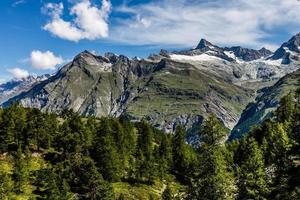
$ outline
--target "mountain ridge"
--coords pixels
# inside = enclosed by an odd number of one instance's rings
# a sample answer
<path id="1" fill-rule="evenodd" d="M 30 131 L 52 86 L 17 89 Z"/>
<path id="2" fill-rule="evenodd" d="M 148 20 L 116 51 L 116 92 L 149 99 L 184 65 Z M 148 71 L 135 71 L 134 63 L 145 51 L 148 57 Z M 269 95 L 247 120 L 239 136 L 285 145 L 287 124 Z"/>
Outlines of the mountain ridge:
<path id="1" fill-rule="evenodd" d="M 58 113 L 67 108 L 88 116 L 116 116 L 126 115 L 132 120 L 140 120 L 144 118 L 156 127 L 168 132 L 173 132 L 176 126 L 181 124 L 191 131 L 195 130 L 209 114 L 214 113 L 231 130 L 239 120 L 243 110 L 258 94 L 259 89 L 269 86 L 285 75 L 299 69 L 297 59 L 286 65 L 268 60 L 271 51 L 266 49 L 254 50 L 240 47 L 222 48 L 202 39 L 195 49 L 169 53 L 162 49 L 159 55 L 152 55 L 145 59 L 129 58 L 123 55 L 116 55 L 112 53 L 106 53 L 102 56 L 94 54 L 88 51 L 84 51 L 79 54 L 70 62 L 61 68 L 56 74 L 18 95 L 5 102 L 2 106 L 7 106 L 16 101 L 20 101 L 22 105 Z"/>
<path id="2" fill-rule="evenodd" d="M 295 91 L 300 85 L 300 69 L 285 76 L 278 81 L 272 86 L 264 89 L 259 97 L 257 97 L 256 101 L 248 105 L 243 112 L 239 121 L 232 131 L 230 135 L 229 140 L 238 139 L 244 137 L 246 133 L 250 130 L 253 125 L 258 125 L 265 120 L 272 117 L 272 113 L 279 105 L 280 99 L 286 95 Z"/>
<path id="3" fill-rule="evenodd" d="M 236 60 L 233 56 L 242 60 L 243 61 L 247 62 L 257 60 L 262 58 L 266 58 L 273 54 L 273 52 L 269 50 L 264 47 L 258 50 L 246 48 L 244 48 L 240 46 L 224 47 L 220 47 L 216 45 L 213 44 L 205 39 L 201 39 L 197 46 L 195 48 L 188 50 L 178 51 L 174 51 L 170 53 L 164 50 L 163 49 L 159 55 L 164 56 L 172 54 L 191 55 L 189 56 L 196 55 L 200 55 L 206 53 L 208 53 L 208 55 L 212 55 L 218 57 L 227 61 L 231 62 Z M 229 55 L 232 54 L 234 55 Z"/>
<path id="4" fill-rule="evenodd" d="M 33 75 L 24 78 L 18 79 L 13 79 L 5 83 L 0 84 L 0 104 L 1 104 L 13 97 L 27 90 L 28 90 L 34 85 L 50 77 L 49 73 L 44 75 L 38 76 L 31 76 Z"/>
<path id="5" fill-rule="evenodd" d="M 300 47 L 299 49 L 300 43 L 300 33 L 299 33 L 294 36 L 287 42 L 283 43 L 280 48 L 275 51 L 274 55 L 269 58 L 271 60 L 277 60 L 282 59 L 282 64 L 289 64 L 294 60 L 298 61 L 300 60 L 298 56 L 294 54 L 296 54 L 300 53 Z"/>

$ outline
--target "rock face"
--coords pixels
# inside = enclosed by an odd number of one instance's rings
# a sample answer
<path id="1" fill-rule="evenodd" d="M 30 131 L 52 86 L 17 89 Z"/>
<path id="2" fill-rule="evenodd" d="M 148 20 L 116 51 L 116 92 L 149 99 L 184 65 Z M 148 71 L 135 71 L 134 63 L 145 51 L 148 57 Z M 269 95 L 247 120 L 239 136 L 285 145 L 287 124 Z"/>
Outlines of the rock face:
<path id="1" fill-rule="evenodd" d="M 257 94 L 257 90 L 271 85 L 285 75 L 299 69 L 298 63 L 294 60 L 287 65 L 283 65 L 275 60 L 271 60 L 267 58 L 271 52 L 265 49 L 253 50 L 240 47 L 222 48 L 202 39 L 196 48 L 187 51 L 169 52 L 163 50 L 157 55 L 152 55 L 145 59 L 134 58 L 130 59 L 122 55 L 118 56 L 112 53 L 107 53 L 102 56 L 97 56 L 85 51 L 76 56 L 73 61 L 64 66 L 54 75 L 35 85 L 30 89 L 6 101 L 2 106 L 7 106 L 16 101 L 20 101 L 24 106 L 38 108 L 44 111 L 49 111 L 59 113 L 65 108 L 73 110 L 87 116 L 117 116 L 125 115 L 134 120 L 146 119 L 154 126 L 168 132 L 173 132 L 177 125 L 181 124 L 191 131 L 197 129 L 204 119 L 213 112 L 228 128 L 232 129 L 240 119 L 240 115 L 249 102 L 253 101 Z"/>
<path id="2" fill-rule="evenodd" d="M 281 60 L 281 63 L 284 64 L 289 64 L 294 61 L 300 61 L 300 55 L 299 57 L 300 51 L 300 33 L 298 33 L 298 34 L 292 37 L 289 41 L 284 43 L 274 54 L 271 58 L 270 56 L 270 60 Z"/>
<path id="3" fill-rule="evenodd" d="M 35 76 L 30 76 L 25 78 L 19 79 L 14 79 L 8 82 L 1 84 L 0 85 L 0 104 L 17 95 L 18 95 L 23 92 L 28 90 L 36 84 L 50 77 L 50 75 L 42 75 L 44 76 L 33 77 Z"/>
<path id="4" fill-rule="evenodd" d="M 243 112 L 240 119 L 238 123 L 233 130 L 229 138 L 230 140 L 237 139 L 242 137 L 250 130 L 251 126 L 260 124 L 264 120 L 271 117 L 271 112 L 275 110 L 279 106 L 279 102 L 282 97 L 295 90 L 300 86 L 300 69 L 294 72 L 285 76 L 281 79 L 274 85 L 268 88 L 266 88 L 262 91 L 262 95 L 258 97 L 254 103 L 250 103 Z"/>
<path id="5" fill-rule="evenodd" d="M 195 49 L 201 49 L 199 50 L 204 49 L 206 48 L 207 49 L 214 49 L 216 48 L 221 49 L 215 45 L 214 45 L 208 41 L 204 39 L 201 39 L 199 43 Z"/>
<path id="6" fill-rule="evenodd" d="M 239 46 L 235 47 L 227 48 L 225 46 L 224 50 L 226 51 L 233 52 L 234 55 L 238 58 L 239 58 L 244 61 L 251 61 L 263 58 L 267 58 L 268 56 L 272 55 L 273 52 L 265 48 L 263 48 L 259 50 L 255 50 L 246 48 L 243 48 Z"/>

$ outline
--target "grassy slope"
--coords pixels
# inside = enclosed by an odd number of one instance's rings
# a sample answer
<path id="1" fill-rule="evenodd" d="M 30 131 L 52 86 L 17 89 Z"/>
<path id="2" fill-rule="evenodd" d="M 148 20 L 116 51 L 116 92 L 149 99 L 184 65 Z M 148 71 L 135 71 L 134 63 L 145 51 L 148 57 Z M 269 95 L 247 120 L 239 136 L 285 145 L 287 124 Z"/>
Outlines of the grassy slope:
<path id="1" fill-rule="evenodd" d="M 10 155 L 6 154 L 2 154 L 0 157 L 0 171 L 4 172 L 4 173 L 12 175 L 11 174 L 13 173 L 14 165 L 13 157 Z M 23 190 L 24 190 L 24 193 L 23 194 L 19 194 L 13 193 L 13 194 L 10 198 L 10 199 L 21 200 L 28 200 L 33 196 L 32 192 L 33 192 L 35 188 L 28 180 L 28 183 L 26 183 Z M 39 156 L 35 157 L 36 156 L 33 156 L 29 164 L 29 174 L 30 174 L 29 178 L 32 178 L 31 174 L 35 172 L 34 171 L 38 170 L 44 167 L 46 164 L 43 159 Z"/>
<path id="2" fill-rule="evenodd" d="M 176 182 L 172 176 L 169 181 L 164 181 L 156 180 L 153 185 L 141 184 L 133 184 L 122 182 L 113 183 L 114 193 L 115 191 L 116 200 L 122 193 L 126 199 L 131 200 L 147 200 L 151 195 L 155 199 L 161 199 L 161 196 L 165 188 L 167 183 L 168 183 L 174 192 L 178 194 L 184 192 L 185 187 Z M 0 171 L 11 175 L 13 173 L 14 163 L 12 155 L 3 154 L 0 157 Z M 32 193 L 36 188 L 29 182 L 24 186 L 24 193 L 20 195 L 14 194 L 9 198 L 17 200 L 28 200 L 34 196 Z M 47 166 L 44 160 L 39 156 L 33 156 L 29 165 L 29 169 L 31 175 L 33 172 Z M 32 178 L 32 175 L 29 177 Z"/>
<path id="3" fill-rule="evenodd" d="M 158 180 L 152 185 L 138 184 L 133 184 L 121 182 L 114 183 L 113 186 L 116 197 L 117 199 L 121 194 L 126 198 L 124 199 L 133 200 L 147 200 L 151 197 L 156 200 L 161 199 L 162 199 L 161 196 L 163 192 L 166 187 L 166 183 Z M 185 191 L 185 187 L 175 182 L 169 182 L 169 184 L 173 192 L 178 195 L 178 194 L 183 192 Z"/>
<path id="4" fill-rule="evenodd" d="M 182 115 L 198 115 L 207 116 L 207 112 L 204 107 L 204 104 L 215 105 L 221 106 L 229 113 L 239 115 L 243 109 L 251 99 L 249 91 L 234 85 L 211 74 L 203 73 L 190 65 L 168 61 L 164 68 L 154 73 L 150 78 L 145 80 L 143 79 L 135 83 L 134 88 L 142 88 L 142 90 L 137 96 L 135 100 L 128 105 L 127 111 L 130 115 L 142 117 L 143 116 L 149 116 L 157 118 L 157 122 L 164 120 L 171 120 L 176 117 Z"/>

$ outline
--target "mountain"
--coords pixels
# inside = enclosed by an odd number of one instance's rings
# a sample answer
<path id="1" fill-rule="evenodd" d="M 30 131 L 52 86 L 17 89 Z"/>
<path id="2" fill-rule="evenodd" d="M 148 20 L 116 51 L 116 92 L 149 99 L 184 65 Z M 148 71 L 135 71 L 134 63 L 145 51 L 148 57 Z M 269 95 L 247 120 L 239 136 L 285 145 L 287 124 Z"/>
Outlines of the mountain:
<path id="1" fill-rule="evenodd" d="M 215 45 L 214 45 L 208 41 L 204 39 L 201 39 L 199 43 L 195 49 L 205 49 L 205 48 L 209 49 L 220 48 L 218 47 Z"/>
<path id="2" fill-rule="evenodd" d="M 133 120 L 138 120 L 145 118 L 154 125 L 166 131 L 174 131 L 176 124 L 182 124 L 189 128 L 201 123 L 203 119 L 211 113 L 215 113 L 227 126 L 232 128 L 237 121 L 242 110 L 252 97 L 253 91 L 235 85 L 228 79 L 213 73 L 204 71 L 191 64 L 178 62 L 171 59 L 163 59 L 158 62 L 154 62 L 149 60 L 131 60 L 124 56 L 117 56 L 113 54 L 107 54 L 104 56 L 96 56 L 86 51 L 75 57 L 73 61 L 60 69 L 57 74 L 35 86 L 32 89 L 13 98 L 4 104 L 5 107 L 15 101 L 20 101 L 25 107 L 35 107 L 45 111 L 59 112 L 65 108 L 72 109 L 84 115 L 100 116 L 114 116 L 127 115 Z"/>
<path id="3" fill-rule="evenodd" d="M 225 60 L 230 62 L 237 61 L 243 61 L 247 62 L 269 57 L 273 52 L 265 48 L 258 50 L 251 49 L 245 48 L 239 46 L 231 47 L 219 47 L 204 39 L 201 39 L 199 43 L 196 48 L 189 50 L 181 51 L 177 52 L 177 51 L 173 52 L 173 54 L 186 55 L 192 56 L 204 54 L 217 57 Z"/>
<path id="4" fill-rule="evenodd" d="M 242 137 L 250 130 L 251 126 L 260 124 L 264 120 L 270 117 L 272 112 L 279 106 L 279 102 L 281 98 L 291 92 L 295 91 L 300 85 L 300 69 L 294 72 L 285 76 L 278 81 L 274 86 L 267 88 L 263 89 L 262 95 L 258 97 L 254 103 L 250 103 L 243 112 L 240 119 L 238 123 L 234 128 L 230 136 L 230 140 L 240 138 Z"/>
<path id="5" fill-rule="evenodd" d="M 272 57 L 270 57 L 270 60 L 277 60 L 281 61 L 282 64 L 289 64 L 293 61 L 300 61 L 300 55 L 299 57 L 300 51 L 300 33 L 299 33 L 294 36 L 287 42 L 286 42 L 277 50 L 276 51 Z"/>
<path id="6" fill-rule="evenodd" d="M 5 83 L 1 84 L 0 85 L 0 104 L 4 103 L 4 102 L 13 97 L 20 94 L 21 93 L 28 90 L 34 85 L 42 81 L 47 79 L 50 75 L 44 75 L 40 76 L 36 76 L 38 77 L 33 76 L 29 76 L 25 78 L 18 79 L 14 79 Z"/>
<path id="7" fill-rule="evenodd" d="M 86 51 L 79 54 L 72 61 L 61 68 L 56 74 L 37 84 L 30 89 L 6 101 L 2 106 L 7 106 L 16 101 L 20 101 L 24 106 L 38 108 L 44 111 L 59 113 L 66 107 L 87 116 L 117 116 L 125 115 L 134 121 L 145 119 L 156 127 L 168 132 L 173 132 L 177 124 L 181 124 L 191 131 L 195 130 L 207 116 L 214 113 L 230 130 L 237 124 L 245 107 L 263 92 L 262 88 L 269 87 L 285 75 L 293 72 L 299 68 L 298 62 L 293 61 L 286 65 L 269 59 L 271 52 L 265 48 L 255 50 L 239 47 L 219 47 L 202 38 L 196 48 L 189 50 L 170 52 L 162 49 L 158 55 L 153 54 L 146 59 L 135 58 L 131 59 L 125 56 L 107 53 L 102 56 L 98 56 Z"/>
<path id="8" fill-rule="evenodd" d="M 257 50 L 240 47 L 220 47 L 202 38 L 196 48 L 188 50 L 168 52 L 166 50 L 162 50 L 159 55 L 153 55 L 148 58 L 151 60 L 159 60 L 163 58 L 168 58 L 184 63 L 188 63 L 197 66 L 197 68 L 217 74 L 222 77 L 227 77 L 235 84 L 247 88 L 257 90 L 272 85 L 283 76 L 298 69 L 299 66 L 297 62 L 292 62 L 286 65 L 282 64 L 276 60 L 272 60 L 268 59 L 273 55 L 271 51 L 264 48 Z"/>
<path id="9" fill-rule="evenodd" d="M 257 50 L 245 48 L 238 46 L 234 47 L 230 47 L 230 48 L 225 47 L 224 50 L 230 52 L 231 52 L 238 58 L 239 58 L 244 61 L 250 61 L 257 60 L 263 58 L 265 58 L 273 54 L 273 52 L 265 48 L 261 48 L 260 50 Z"/>

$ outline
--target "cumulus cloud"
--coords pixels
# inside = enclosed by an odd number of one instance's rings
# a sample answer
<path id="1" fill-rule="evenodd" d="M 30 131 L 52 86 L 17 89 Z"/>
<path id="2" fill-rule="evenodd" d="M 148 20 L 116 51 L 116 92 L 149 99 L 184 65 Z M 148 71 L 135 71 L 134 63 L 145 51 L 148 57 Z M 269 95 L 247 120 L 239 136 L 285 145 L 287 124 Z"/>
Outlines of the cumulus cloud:
<path id="1" fill-rule="evenodd" d="M 8 69 L 8 73 L 9 71 L 13 76 L 13 77 L 18 79 L 25 78 L 29 76 L 29 72 L 23 69 L 17 68 L 11 68 L 13 69 Z"/>
<path id="2" fill-rule="evenodd" d="M 42 52 L 38 50 L 35 50 L 31 52 L 30 61 L 32 66 L 37 69 L 47 70 L 50 69 L 50 70 L 55 69 L 55 65 L 56 66 L 63 63 L 65 61 L 59 56 L 55 56 L 53 52 L 49 51 Z"/>
<path id="3" fill-rule="evenodd" d="M 160 0 L 142 4 L 132 5 L 125 4 L 115 9 L 119 12 L 125 13 L 131 17 L 117 19 L 119 25 L 112 27 L 110 39 L 130 44 L 145 45 L 166 45 L 189 46 L 196 45 L 200 38 L 206 38 L 211 41 L 220 45 L 250 45 L 253 47 L 269 46 L 274 48 L 274 44 L 265 41 L 272 41 L 272 34 L 280 29 L 292 34 L 300 31 L 300 2 L 295 0 L 221 0 L 207 1 L 185 0 Z"/>
<path id="4" fill-rule="evenodd" d="M 91 3 L 90 0 L 75 1 L 77 2 L 71 7 L 69 15 L 73 17 L 73 21 L 67 21 L 62 18 L 64 9 L 63 3 L 55 4 L 57 3 L 49 3 L 44 6 L 43 12 L 50 16 L 50 20 L 47 24 L 43 26 L 43 29 L 50 32 L 54 35 L 60 38 L 68 40 L 77 42 L 82 39 L 93 40 L 104 38 L 108 37 L 109 29 L 108 23 L 108 19 L 111 9 L 111 4 L 109 0 L 102 0 L 102 5 L 99 9 Z"/>

